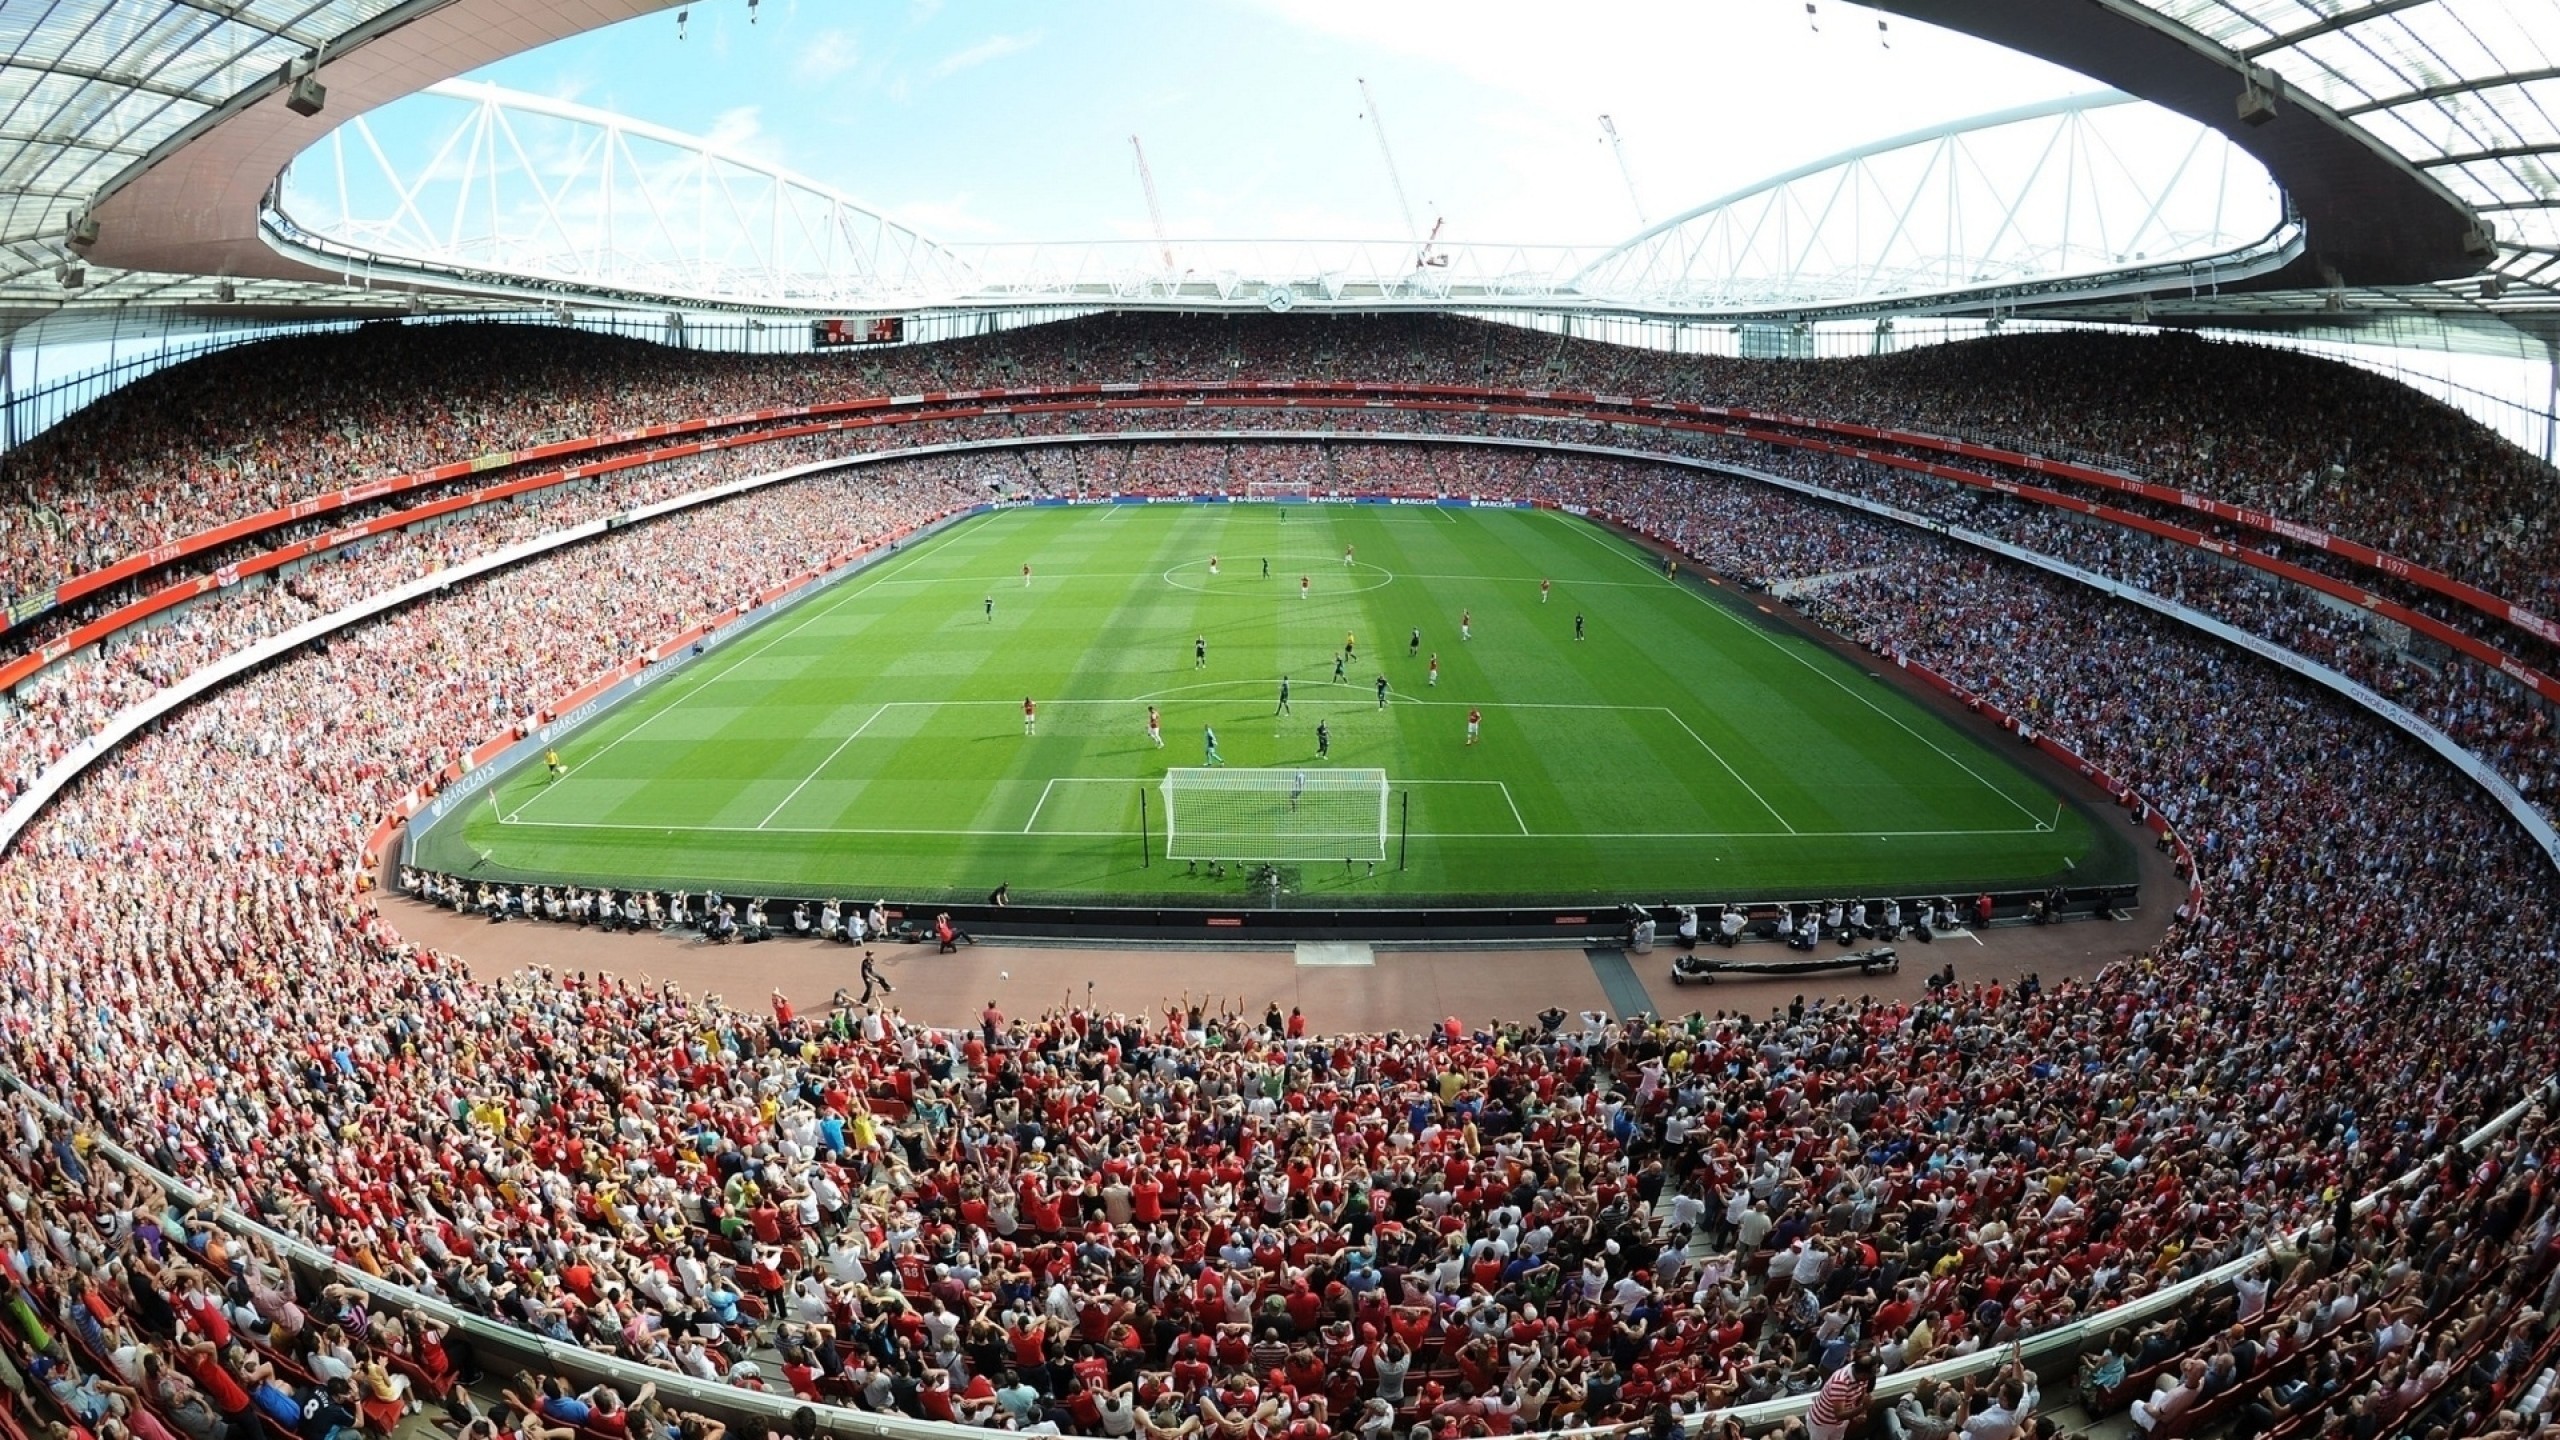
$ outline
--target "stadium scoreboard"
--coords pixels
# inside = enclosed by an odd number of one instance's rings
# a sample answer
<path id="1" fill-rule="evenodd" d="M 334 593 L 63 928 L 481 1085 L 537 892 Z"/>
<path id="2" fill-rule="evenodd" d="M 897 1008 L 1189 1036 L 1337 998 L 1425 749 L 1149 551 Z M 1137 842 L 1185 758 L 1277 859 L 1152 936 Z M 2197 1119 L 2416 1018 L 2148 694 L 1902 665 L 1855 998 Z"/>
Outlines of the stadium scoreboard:
<path id="1" fill-rule="evenodd" d="M 813 322 L 813 342 L 818 349 L 846 346 L 897 344 L 904 340 L 904 316 L 879 316 L 878 317 L 822 319 Z"/>

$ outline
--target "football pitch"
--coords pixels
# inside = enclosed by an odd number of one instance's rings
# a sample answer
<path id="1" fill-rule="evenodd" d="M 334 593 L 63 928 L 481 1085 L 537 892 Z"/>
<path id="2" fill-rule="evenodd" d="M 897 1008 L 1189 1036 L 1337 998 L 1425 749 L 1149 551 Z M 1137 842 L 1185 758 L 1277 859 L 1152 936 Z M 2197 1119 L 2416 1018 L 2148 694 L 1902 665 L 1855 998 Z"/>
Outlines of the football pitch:
<path id="1" fill-rule="evenodd" d="M 1852 663 L 1751 613 L 1746 596 L 1663 575 L 1657 558 L 1598 525 L 1553 511 L 1242 503 L 1010 509 L 967 520 L 869 567 L 708 652 L 560 743 L 562 776 L 528 764 L 419 839 L 417 864 L 486 878 L 869 897 L 982 899 L 1001 882 L 1018 902 L 1239 903 L 1247 884 L 1168 857 L 1161 781 L 1169 767 L 1201 767 L 1210 729 L 1229 768 L 1383 770 L 1389 792 L 1383 862 L 1302 859 L 1282 864 L 1283 903 L 1323 906 L 1932 893 L 2132 879 L 2130 848 L 2015 763 L 2007 746 L 1975 738 Z M 1145 731 L 1148 706 L 1162 716 L 1162 748 Z M 1482 711 L 1481 743 L 1467 744 L 1468 713 Z"/>

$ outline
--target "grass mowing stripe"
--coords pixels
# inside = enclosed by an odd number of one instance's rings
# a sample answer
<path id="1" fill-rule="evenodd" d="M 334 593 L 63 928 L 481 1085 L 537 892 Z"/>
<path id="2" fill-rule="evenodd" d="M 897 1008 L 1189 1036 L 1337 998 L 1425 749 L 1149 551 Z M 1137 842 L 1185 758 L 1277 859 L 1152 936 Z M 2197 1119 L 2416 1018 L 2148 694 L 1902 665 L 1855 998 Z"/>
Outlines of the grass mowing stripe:
<path id="1" fill-rule="evenodd" d="M 1848 830 L 1844 831 L 1755 830 L 1529 831 L 1523 819 L 1520 831 L 1459 832 L 1415 830 L 1415 839 L 1517 840 L 1598 839 L 1639 841 L 1701 839 L 1873 840 L 2043 835 L 2050 832 L 2043 826 L 2009 829 Z M 1034 834 L 1053 837 L 1127 838 L 1122 831 L 1036 831 L 1031 828 L 981 828 L 854 826 L 758 826 L 710 824 L 658 825 L 638 822 L 518 820 L 502 819 L 500 824 L 524 829 L 653 833 L 678 832 L 716 834 L 1021 837 Z M 1048 783 L 1155 784 L 1157 779 L 1128 780 L 1117 777 L 1055 777 Z M 1501 786 L 1501 782 L 1432 780 L 1396 781 L 1391 785 L 1482 784 Z"/>
<path id="2" fill-rule="evenodd" d="M 766 643 L 678 692 L 679 699 L 665 703 L 596 751 L 564 769 L 558 780 L 568 780 L 586 765 L 596 761 L 659 718 L 681 707 L 683 701 L 699 694 L 747 661 L 755 658 L 845 605 L 856 594 L 867 592 L 877 580 L 858 586 L 846 585 L 843 592 L 790 629 L 769 639 Z M 556 784 L 544 787 L 517 808 L 518 817 L 537 800 L 558 788 Z M 874 576 L 896 561 L 876 563 Z M 910 560 L 917 551 L 911 548 L 905 554 Z M 770 616 L 767 623 L 780 618 Z"/>
<path id="3" fill-rule="evenodd" d="M 1624 572 L 1622 550 L 1568 537 L 1535 513 L 1456 510 L 1419 517 L 1375 506 L 1230 506 L 1002 510 L 965 523 L 738 644 L 733 655 L 651 689 L 559 748 L 578 772 L 520 815 L 506 813 L 541 783 L 531 766 L 420 839 L 420 863 L 480 877 L 970 899 L 1008 881 L 1016 898 L 1103 904 L 1247 903 L 1236 883 L 1144 861 L 1162 842 L 1160 814 L 1139 843 L 1140 796 L 1170 764 L 1195 764 L 1202 727 L 1214 726 L 1232 766 L 1382 768 L 1410 801 L 1410 868 L 1287 867 L 1285 905 L 1604 903 L 1610 898 L 1925 893 L 2113 880 L 2130 868 L 2130 847 L 2071 810 L 2060 828 L 2021 829 L 2010 792 L 1986 784 L 2005 757 L 1960 768 L 1907 732 L 1943 722 L 1930 710 L 1898 718 L 1802 683 L 1798 665 L 1845 663 L 1829 654 L 1780 658 L 1664 591 L 1687 588 Z M 1339 686 L 1331 678 L 1347 631 L 1362 641 Z M 1162 711 L 1166 748 L 1145 739 L 1147 705 Z M 1483 710 L 1482 743 L 1466 745 L 1461 716 Z M 1041 708 L 1036 736 L 1018 724 L 1025 694 Z M 1292 714 L 1275 714 L 1281 676 L 1292 679 Z M 1192 637 L 1210 637 L 1209 665 L 1195 670 Z M 1589 612 L 1589 639 L 1573 640 L 1575 612 Z"/>
<path id="4" fill-rule="evenodd" d="M 763 829 L 794 799 L 848 747 L 887 711 L 888 706 L 882 705 L 859 727 L 852 731 L 778 803 L 755 828 Z"/>
<path id="5" fill-rule="evenodd" d="M 1757 788 L 1736 769 L 1671 707 L 1665 706 L 1661 710 L 1686 732 L 1758 802 L 1790 835 L 1798 832 L 1777 807 L 1766 800 Z"/>
<path id="6" fill-rule="evenodd" d="M 1741 617 L 1732 614 L 1706 596 L 1686 590 L 1665 577 L 1662 584 L 1688 594 L 1702 605 L 1797 661 L 1935 751 L 2032 820 L 2042 821 L 2043 816 L 2021 803 L 1966 762 L 1840 679 Z M 1650 568 L 1649 563 L 1625 547 L 1625 542 L 1592 526 L 1582 531 L 1597 543 L 1630 563 Z"/>

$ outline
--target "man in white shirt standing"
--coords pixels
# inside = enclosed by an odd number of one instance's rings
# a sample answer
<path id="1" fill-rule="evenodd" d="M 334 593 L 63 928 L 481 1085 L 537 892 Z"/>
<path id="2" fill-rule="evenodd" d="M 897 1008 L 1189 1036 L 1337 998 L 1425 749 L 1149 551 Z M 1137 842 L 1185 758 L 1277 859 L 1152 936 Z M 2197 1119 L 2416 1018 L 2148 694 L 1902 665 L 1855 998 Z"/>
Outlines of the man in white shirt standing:
<path id="1" fill-rule="evenodd" d="M 1989 1405 L 1966 1421 L 1963 1427 L 1964 1440 L 2014 1440 L 2024 1423 L 2033 1413 L 2040 1398 L 2033 1374 L 2024 1366 L 2021 1352 L 2013 1342 L 2010 1364 Z"/>

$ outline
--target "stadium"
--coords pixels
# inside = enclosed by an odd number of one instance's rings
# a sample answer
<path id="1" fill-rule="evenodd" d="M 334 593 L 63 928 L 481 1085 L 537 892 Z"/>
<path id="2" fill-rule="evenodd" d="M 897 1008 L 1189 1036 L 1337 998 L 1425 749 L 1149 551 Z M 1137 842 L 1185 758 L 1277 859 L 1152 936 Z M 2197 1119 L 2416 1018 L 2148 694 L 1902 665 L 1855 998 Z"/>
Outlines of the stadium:
<path id="1" fill-rule="evenodd" d="M 1559 27 L 1311 5 L 851 9 L 746 0 L 46 0 L 0 7 L 0 591 L 0 1017 L 0 1440 L 717 1440 L 728 1435 L 947 1440 L 982 1429 L 1156 1440 L 1444 1440 L 1523 1433 L 1899 1440 L 2451 1440 L 2541 1433 L 2560 1404 L 2560 1031 L 2545 986 L 2560 957 L 2560 551 L 2560 12 L 2544 0 L 1740 0 L 1711 14 L 1626 0 Z M 1302 80 L 1341 115 L 1288 122 Z"/>

